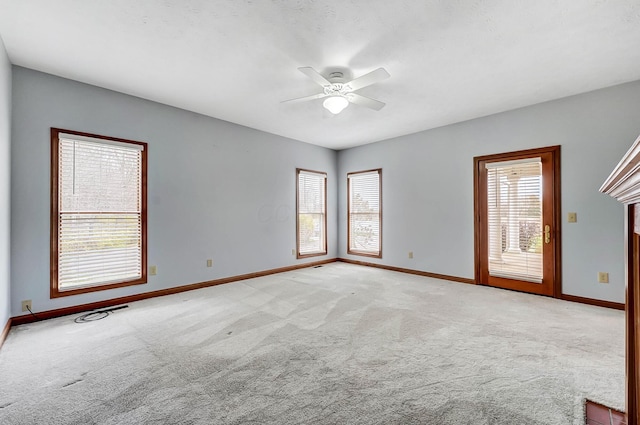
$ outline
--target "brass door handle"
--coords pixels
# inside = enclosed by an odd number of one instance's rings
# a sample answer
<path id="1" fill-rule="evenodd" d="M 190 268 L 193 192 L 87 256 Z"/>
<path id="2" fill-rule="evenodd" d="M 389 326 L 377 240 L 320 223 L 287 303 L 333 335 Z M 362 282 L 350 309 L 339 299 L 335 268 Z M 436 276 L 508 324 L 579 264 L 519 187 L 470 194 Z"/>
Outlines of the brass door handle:
<path id="1" fill-rule="evenodd" d="M 545 225 L 544 230 L 544 240 L 546 244 L 550 243 L 550 227 L 549 225 Z"/>

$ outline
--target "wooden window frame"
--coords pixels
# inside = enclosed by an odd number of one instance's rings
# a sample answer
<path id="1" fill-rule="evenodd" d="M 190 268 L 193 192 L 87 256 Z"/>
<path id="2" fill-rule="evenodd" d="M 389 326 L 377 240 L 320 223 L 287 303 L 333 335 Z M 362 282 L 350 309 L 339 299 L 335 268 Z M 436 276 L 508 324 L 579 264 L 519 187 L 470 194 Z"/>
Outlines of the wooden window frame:
<path id="1" fill-rule="evenodd" d="M 347 254 L 351 255 L 355 255 L 373 258 L 382 258 L 383 234 L 383 207 L 382 184 L 382 168 L 372 169 L 347 173 Z M 377 254 L 351 249 L 351 187 L 349 179 L 351 175 L 370 173 L 377 172 L 379 181 L 379 191 L 378 195 L 379 205 L 379 249 Z"/>
<path id="2" fill-rule="evenodd" d="M 318 256 L 327 255 L 328 251 L 327 236 L 327 173 L 325 172 L 318 171 L 300 168 L 296 168 L 296 258 L 299 259 Z M 323 194 L 324 198 L 323 225 L 323 252 L 317 252 L 305 254 L 300 254 L 300 221 L 299 202 L 300 198 L 299 191 L 299 178 L 301 172 L 312 173 L 320 175 L 324 175 L 324 183 Z"/>
<path id="3" fill-rule="evenodd" d="M 51 128 L 51 186 L 50 190 L 51 196 L 50 237 L 50 298 L 56 298 L 81 294 L 147 283 L 147 166 L 148 148 L 147 143 L 124 139 L 93 134 L 56 128 Z M 58 262 L 59 252 L 58 248 L 59 226 L 59 170 L 59 133 L 68 134 L 142 146 L 141 156 L 142 160 L 141 169 L 141 196 L 141 278 L 119 282 L 112 282 L 65 290 L 59 290 L 58 285 Z"/>

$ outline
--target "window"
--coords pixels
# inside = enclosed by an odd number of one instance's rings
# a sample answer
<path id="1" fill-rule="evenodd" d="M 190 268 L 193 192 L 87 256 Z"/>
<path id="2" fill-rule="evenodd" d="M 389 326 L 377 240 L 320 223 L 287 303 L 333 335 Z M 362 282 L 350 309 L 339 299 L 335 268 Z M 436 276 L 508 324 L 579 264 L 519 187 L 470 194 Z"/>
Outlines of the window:
<path id="1" fill-rule="evenodd" d="M 511 279 L 516 279 L 539 283 L 543 281 L 543 263 L 542 178 L 542 162 L 539 156 L 525 159 L 486 163 L 487 175 L 487 216 L 489 247 L 489 260 L 488 265 L 489 275 Z"/>
<path id="2" fill-rule="evenodd" d="M 297 258 L 303 258 L 311 256 L 322 255 L 327 254 L 326 227 L 326 185 L 327 177 L 326 173 L 297 169 Z"/>
<path id="3" fill-rule="evenodd" d="M 381 258 L 381 237 L 382 233 L 381 218 L 381 169 L 366 171 L 347 174 L 348 206 L 348 249 L 346 253 Z"/>
<path id="4" fill-rule="evenodd" d="M 51 297 L 57 297 L 129 285 L 146 283 L 146 170 L 147 144 L 143 143 L 51 128 L 52 149 L 51 210 Z"/>

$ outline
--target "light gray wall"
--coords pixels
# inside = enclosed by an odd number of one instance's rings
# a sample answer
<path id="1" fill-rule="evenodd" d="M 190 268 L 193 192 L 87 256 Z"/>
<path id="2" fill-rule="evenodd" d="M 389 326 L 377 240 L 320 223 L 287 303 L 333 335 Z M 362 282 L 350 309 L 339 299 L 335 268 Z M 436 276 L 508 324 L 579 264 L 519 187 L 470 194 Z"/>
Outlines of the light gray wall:
<path id="1" fill-rule="evenodd" d="M 11 192 L 10 181 L 10 167 L 11 161 L 10 157 L 11 123 L 11 97 L 12 71 L 2 39 L 0 37 L 0 332 L 11 316 L 10 305 L 10 207 L 11 200 L 10 196 Z"/>
<path id="2" fill-rule="evenodd" d="M 0 201 L 11 206 L 11 269 L 7 260 L 9 239 L 9 208 L 0 209 L 0 301 L 0 320 L 21 314 L 20 300 L 32 299 L 36 312 L 339 256 L 473 279 L 473 156 L 560 144 L 562 148 L 562 215 L 572 211 L 578 212 L 578 224 L 562 223 L 564 293 L 617 302 L 624 302 L 623 241 L 623 207 L 597 190 L 640 131 L 636 110 L 640 109 L 640 81 L 339 152 L 328 150 L 126 95 L 14 66 L 13 76 L 5 54 L 0 54 L 0 160 Z M 158 276 L 149 276 L 149 284 L 51 300 L 49 296 L 49 127 L 57 127 L 149 142 L 149 264 L 158 266 Z M 382 260 L 346 255 L 346 172 L 383 167 L 383 256 Z M 290 254 L 295 245 L 295 167 L 328 171 L 329 255 L 298 261 Z M 596 272 L 610 272 L 610 285 L 597 284 Z M 9 118 L 12 114 L 11 161 L 9 165 Z M 13 114 L 6 99 L 10 98 L 13 77 Z M 214 258 L 214 268 L 205 268 L 206 258 Z M 407 259 L 407 251 L 414 251 L 413 260 Z M 7 197 L 10 180 L 12 197 Z M 5 303 L 10 294 L 10 309 Z"/>
<path id="3" fill-rule="evenodd" d="M 342 151 L 338 154 L 339 188 L 339 257 L 474 279 L 473 157 L 477 156 L 561 144 L 563 293 L 567 294 L 624 303 L 624 285 L 623 206 L 611 198 L 598 192 L 600 186 L 640 132 L 640 82 L 634 82 L 584 94 Z M 346 173 L 379 167 L 383 168 L 383 256 L 382 260 L 346 255 Z M 597 271 L 609 272 L 609 285 L 597 283 Z M 567 212 L 578 212 L 578 223 L 566 223 Z M 414 251 L 414 259 L 408 259 L 408 251 Z"/>
<path id="4" fill-rule="evenodd" d="M 13 67 L 12 215 L 11 262 L 12 291 L 11 304 L 13 316 L 21 315 L 21 300 L 31 299 L 36 312 L 226 277 L 337 257 L 337 219 L 335 213 L 328 216 L 328 255 L 297 261 L 291 252 L 295 247 L 295 167 L 328 172 L 328 209 L 335 212 L 337 200 L 337 152 L 107 90 L 23 68 Z M 158 276 L 149 276 L 148 284 L 55 299 L 49 298 L 49 277 L 50 127 L 55 127 L 148 142 L 148 253 L 149 265 L 158 265 Z M 213 258 L 213 268 L 206 268 L 207 258 Z"/>

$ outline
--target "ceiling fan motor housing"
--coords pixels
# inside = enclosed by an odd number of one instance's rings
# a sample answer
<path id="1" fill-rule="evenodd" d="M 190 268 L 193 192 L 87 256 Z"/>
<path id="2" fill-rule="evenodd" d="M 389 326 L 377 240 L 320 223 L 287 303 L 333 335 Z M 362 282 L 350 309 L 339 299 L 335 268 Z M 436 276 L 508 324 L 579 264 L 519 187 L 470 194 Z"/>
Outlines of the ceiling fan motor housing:
<path id="1" fill-rule="evenodd" d="M 337 95 L 339 96 L 343 96 L 351 91 L 351 89 L 347 84 L 343 84 L 345 81 L 344 77 L 344 73 L 339 71 L 335 71 L 329 73 L 327 80 L 332 84 L 324 86 L 324 92 L 326 95 L 333 96 Z"/>
<path id="2" fill-rule="evenodd" d="M 328 79 L 330 82 L 334 82 L 336 83 L 340 82 L 344 82 L 344 73 L 339 71 L 335 71 L 330 73 Z"/>

